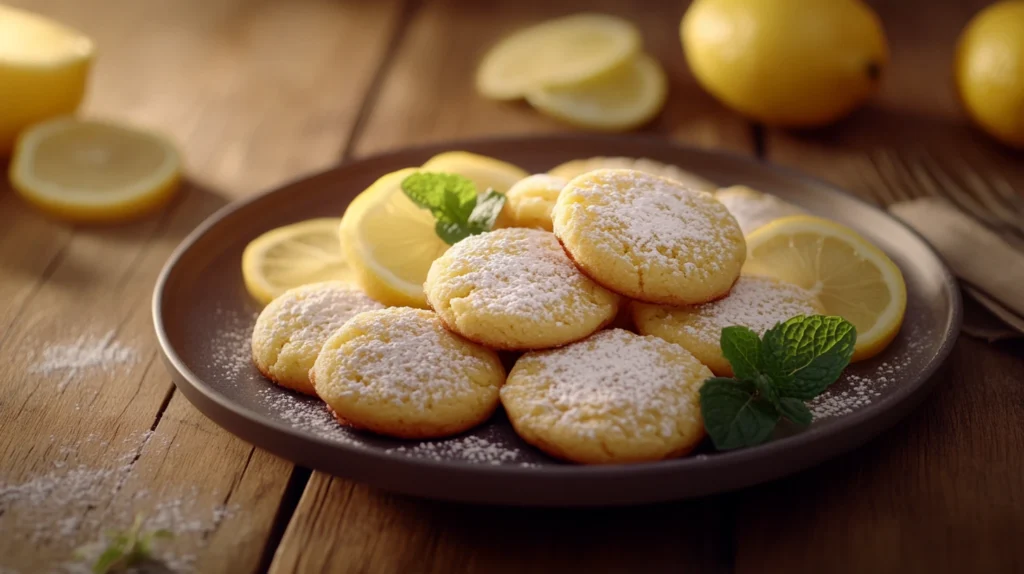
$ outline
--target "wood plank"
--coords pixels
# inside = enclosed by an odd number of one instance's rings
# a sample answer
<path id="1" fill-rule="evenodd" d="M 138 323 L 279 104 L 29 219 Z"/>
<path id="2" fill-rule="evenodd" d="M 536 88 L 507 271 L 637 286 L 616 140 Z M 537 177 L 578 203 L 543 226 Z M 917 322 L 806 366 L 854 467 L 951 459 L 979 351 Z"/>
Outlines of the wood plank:
<path id="1" fill-rule="evenodd" d="M 1024 442 L 1024 346 L 1020 342 L 990 345 L 962 335 L 933 395 L 909 418 L 877 440 L 848 455 L 788 479 L 743 492 L 737 501 L 736 572 L 1009 572 L 1024 569 L 1018 541 L 1024 533 L 1024 498 L 1020 494 L 1024 455 L 1014 446 Z M 767 158 L 810 172 L 880 203 L 928 192 L 907 168 L 928 158 L 962 180 L 967 169 L 988 179 L 1008 181 L 1016 190 L 1024 190 L 1019 157 L 970 127 L 957 104 L 950 83 L 950 65 L 955 38 L 979 3 L 876 2 L 892 44 L 893 60 L 880 93 L 869 106 L 833 127 L 803 133 L 767 130 Z"/>
<path id="2" fill-rule="evenodd" d="M 15 3 L 67 22 L 95 37 L 102 51 L 85 111 L 162 129 L 175 137 L 184 152 L 189 178 L 180 197 L 166 211 L 144 221 L 110 228 L 75 228 L 41 218 L 0 184 L 0 206 L 16 220 L 0 231 L 0 297 L 0 360 L 5 366 L 0 373 L 0 499 L 0 570 L 22 572 L 48 571 L 69 564 L 71 548 L 97 538 L 104 529 L 128 527 L 134 512 L 140 512 L 155 526 L 166 526 L 180 534 L 169 546 L 170 565 L 207 572 L 241 572 L 261 569 L 265 542 L 275 533 L 274 519 L 292 473 L 292 466 L 221 431 L 174 393 L 158 354 L 148 308 L 156 275 L 175 245 L 205 217 L 231 198 L 330 164 L 344 148 L 399 15 L 400 2 L 191 0 L 179 2 L 108 0 L 86 4 L 71 0 L 21 0 Z M 60 367 L 87 360 L 97 361 L 74 370 Z"/>
<path id="3" fill-rule="evenodd" d="M 645 508 L 576 511 L 479 507 L 414 500 L 314 472 L 270 568 L 273 573 L 322 571 L 339 572 L 558 572 L 576 568 L 599 572 L 627 572 L 640 563 L 649 572 L 728 572 L 731 560 L 731 514 L 728 497 Z M 490 102 L 475 95 L 471 81 L 478 56 L 500 35 L 529 22 L 586 9 L 608 11 L 630 17 L 642 27 L 648 47 L 670 70 L 673 94 L 662 116 L 644 130 L 698 145 L 722 147 L 749 153 L 753 150 L 749 125 L 725 111 L 697 88 L 685 69 L 674 22 L 684 8 L 673 3 L 655 11 L 612 1 L 559 3 L 558 7 L 537 3 L 440 0 L 425 3 L 412 15 L 372 111 L 354 146 L 358 156 L 416 143 L 499 134 L 545 133 L 570 129 L 529 109 L 525 104 Z"/>

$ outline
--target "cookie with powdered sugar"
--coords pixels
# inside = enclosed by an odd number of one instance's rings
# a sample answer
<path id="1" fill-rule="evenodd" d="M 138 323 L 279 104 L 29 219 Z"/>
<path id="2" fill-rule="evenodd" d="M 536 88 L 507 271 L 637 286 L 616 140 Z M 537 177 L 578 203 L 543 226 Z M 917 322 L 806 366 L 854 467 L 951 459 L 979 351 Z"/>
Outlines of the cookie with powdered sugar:
<path id="1" fill-rule="evenodd" d="M 515 364 L 501 393 L 501 400 L 516 432 L 527 442 L 557 458 L 587 464 L 629 463 L 660 460 L 683 455 L 695 448 L 705 436 L 698 395 L 702 383 L 713 374 L 684 348 L 659 338 L 642 336 L 618 328 L 600 332 L 586 339 L 558 349 L 526 353 Z"/>
<path id="2" fill-rule="evenodd" d="M 635 300 L 670 305 L 698 304 L 725 296 L 738 277 L 746 256 L 746 244 L 740 227 L 728 210 L 709 193 L 692 190 L 673 180 L 630 169 L 606 169 L 588 172 L 571 180 L 560 194 L 553 213 L 554 233 L 581 271 L 606 288 Z"/>
<path id="3" fill-rule="evenodd" d="M 347 322 L 326 341 L 312 369 L 311 376 L 316 392 L 342 424 L 389 436 L 414 439 L 438 438 L 463 432 L 487 420 L 498 406 L 500 388 L 505 379 L 505 371 L 496 353 L 448 331 L 433 312 L 408 308 L 390 308 L 358 314 Z"/>
<path id="4" fill-rule="evenodd" d="M 750 328 L 760 336 L 777 324 L 799 315 L 814 315 L 824 313 L 824 309 L 813 293 L 798 286 L 778 281 L 772 278 L 746 275 L 740 277 L 727 297 L 708 303 L 694 306 L 674 307 L 635 303 L 632 307 L 634 322 L 640 334 L 656 336 L 684 347 L 718 376 L 733 376 L 732 367 L 722 354 L 720 342 L 722 329 L 732 326 L 742 326 Z"/>
<path id="5" fill-rule="evenodd" d="M 431 265 L 425 284 L 427 301 L 449 329 L 471 340 L 496 349 L 513 351 L 543 349 L 567 344 L 586 337 L 610 323 L 618 311 L 620 298 L 582 274 L 573 264 L 550 232 L 523 228 L 506 228 L 472 236 L 457 243 Z"/>

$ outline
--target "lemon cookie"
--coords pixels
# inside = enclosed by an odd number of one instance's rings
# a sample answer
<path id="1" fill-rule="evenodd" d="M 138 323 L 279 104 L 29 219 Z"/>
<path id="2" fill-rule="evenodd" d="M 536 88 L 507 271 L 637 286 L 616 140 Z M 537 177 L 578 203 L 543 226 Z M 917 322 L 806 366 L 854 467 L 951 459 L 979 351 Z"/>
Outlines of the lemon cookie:
<path id="1" fill-rule="evenodd" d="M 309 378 L 309 373 L 320 350 L 327 338 L 353 316 L 364 311 L 383 308 L 381 304 L 370 298 L 354 287 L 338 280 L 305 285 L 288 290 L 268 304 L 259 315 L 252 336 L 252 350 L 254 362 L 261 373 L 278 385 L 309 395 L 316 395 Z"/>
<path id="2" fill-rule="evenodd" d="M 549 170 L 549 174 L 567 179 L 571 179 L 581 174 L 599 169 L 631 169 L 675 180 L 693 189 L 711 192 L 718 188 L 716 184 L 702 177 L 672 165 L 645 158 L 617 157 L 592 157 L 592 158 L 572 160 L 559 165 Z"/>
<path id="3" fill-rule="evenodd" d="M 735 284 L 727 297 L 710 303 L 685 307 L 668 307 L 637 303 L 632 306 L 634 321 L 640 333 L 659 337 L 682 346 L 719 376 L 733 376 L 732 368 L 721 352 L 720 341 L 722 328 L 733 326 L 746 326 L 761 335 L 776 324 L 798 315 L 811 315 L 824 313 L 822 306 L 811 292 L 791 284 L 780 282 L 772 278 L 743 275 Z"/>
<path id="4" fill-rule="evenodd" d="M 724 296 L 737 278 L 746 256 L 746 247 L 740 227 L 725 207 L 708 193 L 690 190 L 676 181 L 634 170 L 603 169 L 586 173 L 571 180 L 561 193 L 553 213 L 554 232 L 569 255 L 584 273 L 608 289 L 640 301 L 674 305 L 703 303 Z"/>
<path id="5" fill-rule="evenodd" d="M 804 210 L 777 197 L 742 185 L 737 185 L 720 189 L 715 192 L 715 197 L 724 204 L 737 221 L 745 235 L 773 220 L 786 216 L 806 213 Z"/>
<path id="6" fill-rule="evenodd" d="M 499 402 L 499 390 L 505 379 L 505 372 L 496 353 L 448 332 L 433 312 L 408 308 L 390 308 L 360 313 L 329 337 L 310 374 L 318 394 L 340 421 L 353 427 L 400 438 L 433 438 L 451 435 L 470 429 L 490 417 Z"/>
<path id="7" fill-rule="evenodd" d="M 534 174 L 519 181 L 512 186 L 506 194 L 506 201 L 496 223 L 496 227 L 522 227 L 543 229 L 547 231 L 552 231 L 551 212 L 562 188 L 568 183 L 567 179 L 546 174 Z"/>
<path id="8" fill-rule="evenodd" d="M 681 347 L 658 338 L 642 336 L 618 329 L 600 332 L 584 340 L 562 348 L 525 354 L 515 364 L 501 393 L 501 400 L 516 431 L 527 442 L 557 458 L 584 463 L 622 463 L 660 460 L 685 454 L 694 448 L 705 436 L 699 401 L 699 390 L 703 382 L 712 375 L 709 369 Z"/>
<path id="9" fill-rule="evenodd" d="M 425 285 L 427 300 L 448 328 L 469 339 L 496 349 L 509 350 L 542 349 L 566 344 L 586 337 L 612 321 L 618 309 L 619 297 L 589 279 L 574 266 L 551 233 L 539 230 L 520 228 L 507 228 L 473 236 L 458 242 L 432 264 Z"/>

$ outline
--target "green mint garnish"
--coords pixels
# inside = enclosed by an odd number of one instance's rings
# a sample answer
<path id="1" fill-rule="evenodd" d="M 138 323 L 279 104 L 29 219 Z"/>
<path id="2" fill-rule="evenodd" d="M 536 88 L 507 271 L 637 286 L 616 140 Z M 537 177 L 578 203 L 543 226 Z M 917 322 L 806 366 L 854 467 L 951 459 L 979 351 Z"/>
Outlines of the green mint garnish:
<path id="1" fill-rule="evenodd" d="M 743 327 L 728 327 L 723 329 L 720 342 L 723 354 L 733 368 L 734 378 L 713 377 L 706 380 L 700 391 L 701 407 L 706 429 L 716 448 L 726 450 L 757 445 L 768 440 L 780 419 L 784 418 L 800 426 L 809 426 L 813 417 L 805 402 L 819 395 L 838 379 L 850 361 L 856 340 L 856 331 L 853 325 L 838 316 L 797 316 L 776 325 L 760 338 L 750 329 Z"/>
<path id="2" fill-rule="evenodd" d="M 479 199 L 476 188 L 472 180 L 456 174 L 429 172 L 417 172 L 405 178 L 401 183 L 401 187 L 406 196 L 419 206 L 429 210 L 435 218 L 435 231 L 442 240 L 451 245 L 469 236 L 486 232 L 491 230 L 505 202 L 505 195 L 490 189 Z"/>
<path id="3" fill-rule="evenodd" d="M 95 554 L 91 569 L 92 574 L 104 574 L 123 571 L 135 565 L 153 560 L 153 544 L 157 539 L 174 537 L 170 531 L 162 529 L 146 532 L 142 531 L 143 520 L 140 514 L 135 519 L 131 527 L 125 531 L 115 531 L 106 533 L 104 542 L 87 545 L 79 549 L 76 553 L 80 558 L 89 559 Z"/>

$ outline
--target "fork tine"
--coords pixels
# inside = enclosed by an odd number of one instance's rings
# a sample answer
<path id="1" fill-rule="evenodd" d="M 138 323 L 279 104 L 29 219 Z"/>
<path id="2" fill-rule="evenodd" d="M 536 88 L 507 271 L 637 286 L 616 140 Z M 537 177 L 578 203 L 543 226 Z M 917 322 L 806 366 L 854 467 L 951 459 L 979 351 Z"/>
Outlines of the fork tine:
<path id="1" fill-rule="evenodd" d="M 855 162 L 852 166 L 860 180 L 864 185 L 860 188 L 865 190 L 867 195 L 877 204 L 883 207 L 893 203 L 893 196 L 886 186 L 880 175 L 877 167 L 868 156 L 857 156 Z"/>
<path id="2" fill-rule="evenodd" d="M 916 198 L 918 194 L 913 192 L 914 186 L 907 186 L 907 181 L 903 174 L 897 166 L 892 154 L 883 149 L 878 149 L 875 154 L 875 161 L 878 166 L 878 172 L 883 182 L 888 184 L 884 186 L 892 198 L 890 203 L 912 200 Z"/>
<path id="3" fill-rule="evenodd" d="M 978 198 L 989 210 L 993 215 L 1007 225 L 1024 232 L 1024 216 L 1020 215 L 1012 204 L 1003 201 L 1001 196 L 995 192 L 982 176 L 961 158 L 956 162 L 965 182 Z"/>
<path id="4" fill-rule="evenodd" d="M 999 221 L 983 206 L 972 196 L 964 192 L 952 177 L 944 170 L 936 159 L 929 154 L 924 154 L 915 167 L 914 171 L 922 185 L 927 186 L 934 194 L 949 200 L 968 213 L 991 226 L 998 225 Z"/>

